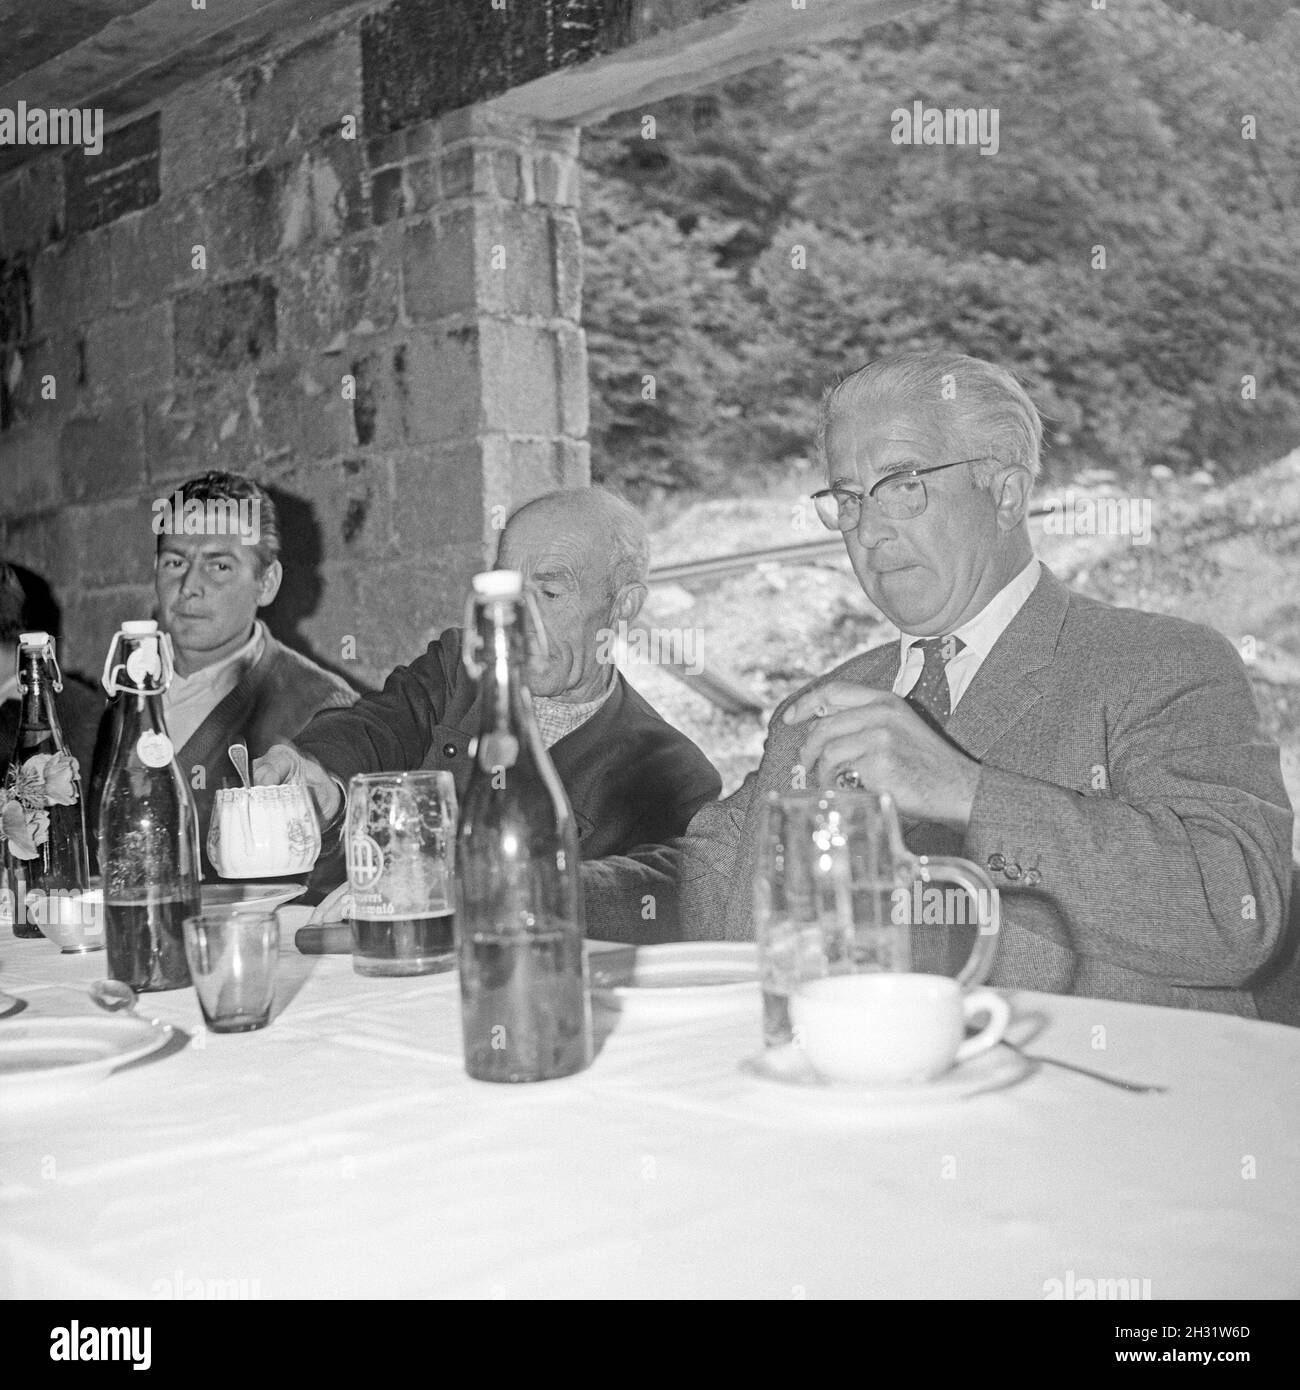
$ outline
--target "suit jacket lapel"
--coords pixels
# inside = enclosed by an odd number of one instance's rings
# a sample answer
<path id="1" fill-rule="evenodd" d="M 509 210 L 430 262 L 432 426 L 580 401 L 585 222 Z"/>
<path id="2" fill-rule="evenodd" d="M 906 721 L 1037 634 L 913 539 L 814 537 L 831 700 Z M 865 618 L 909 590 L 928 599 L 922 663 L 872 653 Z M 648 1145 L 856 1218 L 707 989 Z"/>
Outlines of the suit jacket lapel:
<path id="1" fill-rule="evenodd" d="M 1036 587 L 996 643 L 976 673 L 947 724 L 947 735 L 972 757 L 980 760 L 1009 729 L 1013 729 L 1044 693 L 1045 685 L 1038 673 L 1050 665 L 1064 621 L 1070 592 L 1044 565 Z"/>

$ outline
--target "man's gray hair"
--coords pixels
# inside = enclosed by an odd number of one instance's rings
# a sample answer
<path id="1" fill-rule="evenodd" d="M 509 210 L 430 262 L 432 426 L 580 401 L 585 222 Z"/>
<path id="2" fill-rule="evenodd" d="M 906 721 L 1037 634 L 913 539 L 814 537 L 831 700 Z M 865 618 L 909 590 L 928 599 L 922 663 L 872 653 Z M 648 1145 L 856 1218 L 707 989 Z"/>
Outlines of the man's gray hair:
<path id="1" fill-rule="evenodd" d="M 516 509 L 507 521 L 507 529 L 514 520 L 531 509 L 541 507 L 556 509 L 568 516 L 574 513 L 604 526 L 609 543 L 609 585 L 611 598 L 628 585 L 647 585 L 650 565 L 650 546 L 647 528 L 640 514 L 625 500 L 598 486 L 556 490 L 535 498 Z"/>
<path id="2" fill-rule="evenodd" d="M 938 421 L 948 447 L 954 451 L 952 461 L 982 451 L 998 463 L 1025 468 L 1035 480 L 1041 472 L 1042 421 L 1024 388 L 1011 372 L 985 360 L 962 354 L 940 351 L 913 351 L 879 359 L 842 378 L 825 392 L 821 403 L 816 438 L 817 456 L 826 466 L 825 441 L 829 421 L 835 415 L 853 415 L 886 408 L 896 412 L 919 409 Z M 997 464 L 986 461 L 972 470 L 977 485 L 990 486 Z"/>

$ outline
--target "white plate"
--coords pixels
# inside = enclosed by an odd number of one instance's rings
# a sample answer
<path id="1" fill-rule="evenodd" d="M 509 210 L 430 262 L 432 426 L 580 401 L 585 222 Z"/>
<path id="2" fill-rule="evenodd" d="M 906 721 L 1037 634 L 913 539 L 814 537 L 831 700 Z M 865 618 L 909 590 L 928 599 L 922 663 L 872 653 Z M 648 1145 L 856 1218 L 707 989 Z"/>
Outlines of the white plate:
<path id="1" fill-rule="evenodd" d="M 765 1090 L 791 1104 L 846 1116 L 879 1109 L 934 1107 L 1013 1085 L 1031 1070 L 1031 1062 L 1019 1053 L 1001 1044 L 984 1053 L 956 1066 L 932 1082 L 878 1087 L 828 1082 L 815 1075 L 804 1052 L 792 1045 L 770 1049 L 741 1063 L 741 1071 L 762 1082 Z"/>
<path id="2" fill-rule="evenodd" d="M 135 1017 L 37 1017 L 0 1022 L 0 1111 L 19 1110 L 57 1100 L 91 1086 L 124 1063 L 146 1056 L 165 1045 L 174 1036 L 172 1026 Z"/>
<path id="3" fill-rule="evenodd" d="M 270 912 L 300 896 L 306 891 L 307 884 L 303 882 L 274 882 L 230 881 L 221 883 L 204 882 L 201 886 L 201 905 L 203 909 L 236 905 L 255 911 Z"/>
<path id="4" fill-rule="evenodd" d="M 751 1000 L 756 1010 L 759 1006 L 759 966 L 755 944 L 737 942 L 701 943 L 674 943 L 588 952 L 592 997 L 612 1010 L 651 1009 L 661 1012 L 697 1011 L 728 1003 Z"/>

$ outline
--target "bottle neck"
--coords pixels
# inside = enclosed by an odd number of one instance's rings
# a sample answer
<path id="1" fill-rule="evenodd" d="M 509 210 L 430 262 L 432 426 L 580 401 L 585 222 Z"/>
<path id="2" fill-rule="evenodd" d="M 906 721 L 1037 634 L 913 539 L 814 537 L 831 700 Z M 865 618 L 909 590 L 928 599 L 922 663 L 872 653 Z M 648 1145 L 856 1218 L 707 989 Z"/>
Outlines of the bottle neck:
<path id="1" fill-rule="evenodd" d="M 54 690 L 44 657 L 38 652 L 23 652 L 20 672 L 20 726 L 16 754 L 20 757 L 27 757 L 39 752 L 66 751 L 54 699 Z"/>
<path id="2" fill-rule="evenodd" d="M 21 661 L 19 681 L 21 698 L 21 725 L 25 731 L 48 727 L 49 688 L 42 658 L 38 654 L 24 652 Z"/>
<path id="3" fill-rule="evenodd" d="M 523 605 L 513 600 L 491 600 L 483 604 L 478 616 L 478 629 L 481 642 L 478 659 L 482 665 L 483 729 L 498 732 L 514 731 L 519 736 L 532 721 L 526 693 L 525 675 L 528 652 L 522 621 Z"/>

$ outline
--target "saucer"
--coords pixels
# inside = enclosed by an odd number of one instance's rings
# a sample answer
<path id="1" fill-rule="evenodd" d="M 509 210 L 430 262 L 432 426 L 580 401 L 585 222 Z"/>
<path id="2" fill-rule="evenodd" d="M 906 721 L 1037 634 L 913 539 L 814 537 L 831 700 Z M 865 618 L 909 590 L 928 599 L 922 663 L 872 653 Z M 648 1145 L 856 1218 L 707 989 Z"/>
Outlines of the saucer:
<path id="1" fill-rule="evenodd" d="M 589 950 L 589 972 L 593 999 L 615 1011 L 652 1011 L 661 1015 L 696 1012 L 742 1001 L 758 1007 L 759 964 L 755 944 L 739 942 L 700 942 Z"/>
<path id="2" fill-rule="evenodd" d="M 935 1107 L 1016 1084 L 1032 1069 L 1032 1063 L 1018 1052 L 1002 1044 L 953 1067 L 933 1081 L 913 1084 L 859 1085 L 825 1081 L 814 1072 L 804 1052 L 792 1045 L 771 1049 L 741 1062 L 741 1072 L 763 1082 L 766 1090 L 796 1105 L 846 1114 L 879 1109 Z"/>

